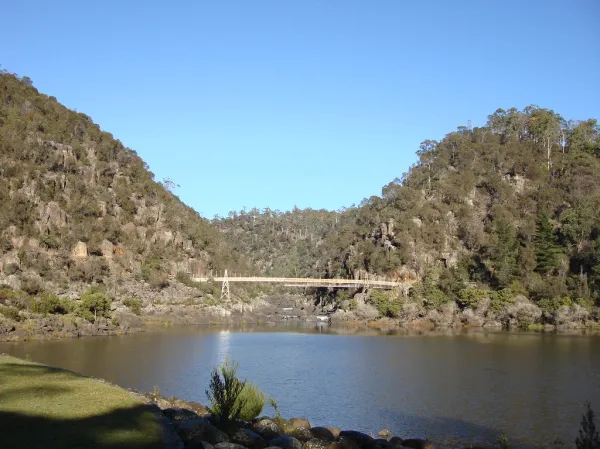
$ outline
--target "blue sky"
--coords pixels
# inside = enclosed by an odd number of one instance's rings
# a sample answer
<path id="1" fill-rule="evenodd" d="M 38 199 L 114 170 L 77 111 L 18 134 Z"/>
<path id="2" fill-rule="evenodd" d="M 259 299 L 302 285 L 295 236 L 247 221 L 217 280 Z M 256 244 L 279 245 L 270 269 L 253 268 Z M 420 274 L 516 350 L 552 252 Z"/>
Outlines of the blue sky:
<path id="1" fill-rule="evenodd" d="M 383 186 L 406 171 L 416 160 L 415 152 L 421 140 L 438 138 L 471 120 L 473 126 L 482 125 L 496 108 L 522 107 L 533 104 L 553 109 L 568 119 L 600 118 L 600 3 L 596 0 L 417 1 L 383 0 L 323 0 L 105 1 L 101 2 L 23 0 L 2 4 L 1 68 L 32 78 L 37 89 L 86 114 L 143 158 L 159 180 L 169 177 L 179 184 L 178 196 L 206 217 L 252 207 L 286 210 L 296 207 L 339 209 L 380 193 Z"/>

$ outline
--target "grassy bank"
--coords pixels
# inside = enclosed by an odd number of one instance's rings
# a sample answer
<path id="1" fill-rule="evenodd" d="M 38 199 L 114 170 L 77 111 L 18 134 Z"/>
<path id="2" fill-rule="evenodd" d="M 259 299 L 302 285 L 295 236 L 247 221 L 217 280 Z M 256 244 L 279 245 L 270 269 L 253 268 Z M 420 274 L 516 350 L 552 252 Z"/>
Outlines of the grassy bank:
<path id="1" fill-rule="evenodd" d="M 14 448 L 100 448 L 104 449 L 135 448 L 151 449 L 164 447 L 161 438 L 161 429 L 157 418 L 145 405 L 123 389 L 67 371 L 0 354 L 0 446 L 5 449 Z"/>

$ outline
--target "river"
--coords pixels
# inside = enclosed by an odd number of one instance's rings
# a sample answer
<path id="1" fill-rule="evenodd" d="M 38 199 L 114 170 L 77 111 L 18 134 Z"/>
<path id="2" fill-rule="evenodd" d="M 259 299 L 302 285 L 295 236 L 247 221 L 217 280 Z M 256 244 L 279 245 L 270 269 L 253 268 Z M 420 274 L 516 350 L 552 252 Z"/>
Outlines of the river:
<path id="1" fill-rule="evenodd" d="M 427 437 L 445 446 L 495 442 L 500 435 L 506 435 L 514 447 L 540 447 L 560 438 L 571 448 L 578 431 L 584 401 L 589 400 L 600 416 L 600 336 L 512 333 L 474 333 L 415 335 L 406 334 L 374 335 L 348 334 L 344 329 L 310 325 L 235 330 L 190 327 L 146 332 L 127 336 L 40 342 L 0 343 L 0 351 L 108 380 L 122 386 L 151 392 L 156 385 L 162 394 L 205 403 L 211 367 L 229 357 L 239 362 L 238 374 L 256 383 L 269 395 L 276 398 L 283 417 L 306 417 L 315 425 L 330 425 L 373 433 L 385 428 L 402 437 Z"/>

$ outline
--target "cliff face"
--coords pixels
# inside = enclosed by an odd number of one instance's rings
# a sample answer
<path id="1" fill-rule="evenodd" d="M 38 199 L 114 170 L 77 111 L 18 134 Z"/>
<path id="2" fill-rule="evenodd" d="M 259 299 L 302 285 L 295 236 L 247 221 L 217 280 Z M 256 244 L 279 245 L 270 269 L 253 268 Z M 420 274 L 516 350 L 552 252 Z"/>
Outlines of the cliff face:
<path id="1" fill-rule="evenodd" d="M 41 94 L 28 83 L 11 74 L 5 72 L 0 75 L 0 281 L 19 288 L 24 281 L 49 287 L 76 281 L 101 283 L 110 278 L 144 279 L 157 287 L 166 285 L 169 275 L 185 272 L 195 276 L 204 274 L 208 269 L 221 269 L 221 261 L 236 266 L 231 253 L 211 224 L 185 205 L 161 183 L 155 181 L 146 164 L 133 150 L 126 148 L 84 114 L 69 110 L 57 102 L 56 98 Z"/>

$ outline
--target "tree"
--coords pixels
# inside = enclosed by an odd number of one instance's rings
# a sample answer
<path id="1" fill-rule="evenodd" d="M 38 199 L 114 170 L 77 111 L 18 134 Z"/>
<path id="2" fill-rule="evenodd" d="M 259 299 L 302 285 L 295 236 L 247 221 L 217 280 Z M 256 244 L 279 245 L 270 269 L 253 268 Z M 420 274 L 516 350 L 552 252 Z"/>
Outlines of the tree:
<path id="1" fill-rule="evenodd" d="M 493 242 L 490 249 L 491 269 L 491 274 L 496 280 L 499 286 L 504 287 L 508 286 L 514 278 L 517 271 L 517 261 L 518 247 L 514 227 L 509 217 L 505 214 L 501 213 L 494 219 L 493 226 Z"/>
<path id="2" fill-rule="evenodd" d="M 536 271 L 548 275 L 552 273 L 559 265 L 559 258 L 562 253 L 553 227 L 546 212 L 542 211 L 538 216 L 535 238 L 536 252 Z"/>
<path id="3" fill-rule="evenodd" d="M 420 145 L 420 150 L 416 151 L 423 166 L 425 166 L 427 170 L 428 188 L 430 192 L 431 188 L 432 165 L 435 159 L 438 142 L 434 140 L 424 140 Z"/>
<path id="4" fill-rule="evenodd" d="M 564 121 L 561 116 L 551 110 L 540 108 L 536 106 L 529 106 L 526 109 L 530 116 L 528 124 L 528 130 L 534 141 L 543 148 L 546 154 L 547 168 L 549 172 L 552 165 L 552 147 L 560 142 L 562 134 L 561 131 L 561 125 Z"/>

